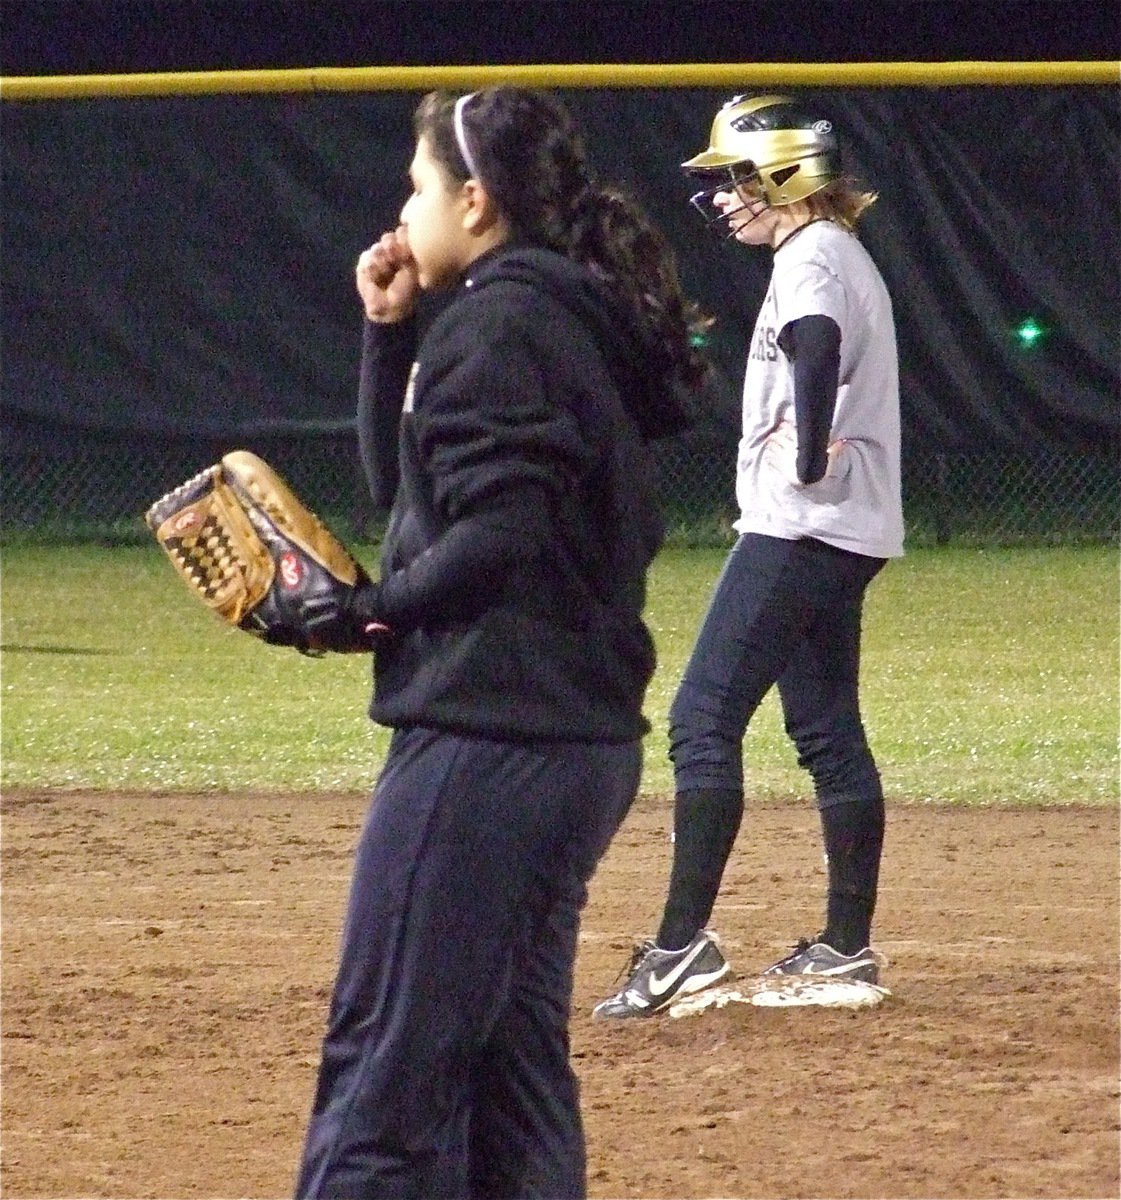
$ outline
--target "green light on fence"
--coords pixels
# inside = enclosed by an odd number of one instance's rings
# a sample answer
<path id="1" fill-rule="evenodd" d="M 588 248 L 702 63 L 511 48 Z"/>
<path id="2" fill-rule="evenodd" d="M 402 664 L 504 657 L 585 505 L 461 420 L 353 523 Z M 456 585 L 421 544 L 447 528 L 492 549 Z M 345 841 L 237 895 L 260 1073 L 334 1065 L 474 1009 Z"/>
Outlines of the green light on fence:
<path id="1" fill-rule="evenodd" d="M 1035 317 L 1027 317 L 1016 326 L 1014 331 L 1016 339 L 1022 348 L 1031 349 L 1039 345 L 1045 336 L 1045 328 Z"/>

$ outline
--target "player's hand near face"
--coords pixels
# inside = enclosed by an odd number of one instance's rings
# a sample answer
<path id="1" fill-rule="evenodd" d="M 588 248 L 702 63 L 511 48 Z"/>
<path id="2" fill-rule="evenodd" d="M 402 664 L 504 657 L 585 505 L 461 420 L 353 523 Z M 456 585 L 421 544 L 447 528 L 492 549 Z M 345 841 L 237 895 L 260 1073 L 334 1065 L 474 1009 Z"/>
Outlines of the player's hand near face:
<path id="1" fill-rule="evenodd" d="M 405 228 L 400 226 L 395 230 L 384 233 L 379 240 L 361 254 L 356 265 L 356 284 L 367 318 L 371 321 L 381 323 L 393 323 L 404 319 L 412 314 L 416 306 L 420 288 L 416 263 L 409 248 Z"/>

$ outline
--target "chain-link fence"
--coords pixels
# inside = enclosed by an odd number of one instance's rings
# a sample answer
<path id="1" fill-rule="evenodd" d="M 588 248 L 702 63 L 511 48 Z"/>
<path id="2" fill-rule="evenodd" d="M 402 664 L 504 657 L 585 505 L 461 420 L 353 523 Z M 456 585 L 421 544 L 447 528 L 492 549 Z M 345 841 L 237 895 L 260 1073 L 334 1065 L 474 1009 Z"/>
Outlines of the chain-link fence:
<path id="1" fill-rule="evenodd" d="M 904 505 L 910 544 L 964 541 L 993 544 L 1116 540 L 1121 532 L 1121 479 L 1118 448 L 1110 445 L 1087 453 L 1051 447 L 1032 455 L 1001 449 L 955 453 L 907 448 L 904 457 Z M 140 518 L 152 500 L 219 458 L 231 445 L 203 440 L 184 442 L 60 431 L 52 437 L 6 443 L 0 454 L 0 518 L 5 536 L 68 540 L 141 540 L 148 537 Z M 658 445 L 658 463 L 667 518 L 673 537 L 700 542 L 727 539 L 734 516 L 735 435 L 724 429 L 703 429 Z M 347 537 L 377 537 L 380 521 L 366 500 L 352 431 L 254 438 L 241 443 L 267 459 L 320 515 Z"/>
<path id="2" fill-rule="evenodd" d="M 1121 451 L 1115 446 L 1082 453 L 1052 447 L 1029 455 L 1009 449 L 951 452 L 905 448 L 903 463 L 903 497 L 908 541 L 912 544 L 962 542 L 1002 544 L 1117 540 L 1121 528 Z M 712 432 L 669 443 L 659 453 L 664 495 L 672 525 L 689 537 L 716 527 L 728 528 L 734 517 L 735 440 Z"/>

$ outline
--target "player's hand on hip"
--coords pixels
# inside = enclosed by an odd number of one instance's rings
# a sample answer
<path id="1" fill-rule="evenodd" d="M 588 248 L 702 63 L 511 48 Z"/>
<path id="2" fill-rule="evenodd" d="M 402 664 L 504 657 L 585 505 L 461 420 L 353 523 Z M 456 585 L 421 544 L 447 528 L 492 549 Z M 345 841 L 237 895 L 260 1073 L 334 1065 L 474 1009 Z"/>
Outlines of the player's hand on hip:
<path id="1" fill-rule="evenodd" d="M 799 444 L 796 427 L 790 421 L 782 421 L 767 438 L 764 448 L 764 455 L 771 468 L 776 471 L 789 486 L 800 489 L 814 485 L 804 483 L 798 475 L 797 466 Z M 828 444 L 826 470 L 819 483 L 826 479 L 831 480 L 846 477 L 851 465 L 844 451 L 849 442 L 845 439 L 837 439 Z"/>
<path id="2" fill-rule="evenodd" d="M 827 466 L 825 478 L 841 478 L 847 475 L 852 465 L 845 452 L 850 440 L 842 438 L 832 441 L 827 448 Z"/>
<path id="3" fill-rule="evenodd" d="M 356 267 L 356 285 L 368 320 L 380 323 L 393 323 L 409 317 L 415 309 L 420 290 L 417 267 L 408 245 L 404 226 L 383 234 L 380 239 L 360 255 Z"/>
<path id="4" fill-rule="evenodd" d="M 784 421 L 767 437 L 764 448 L 764 458 L 770 466 L 788 485 L 802 487 L 796 471 L 798 446 L 796 429 L 791 422 Z"/>

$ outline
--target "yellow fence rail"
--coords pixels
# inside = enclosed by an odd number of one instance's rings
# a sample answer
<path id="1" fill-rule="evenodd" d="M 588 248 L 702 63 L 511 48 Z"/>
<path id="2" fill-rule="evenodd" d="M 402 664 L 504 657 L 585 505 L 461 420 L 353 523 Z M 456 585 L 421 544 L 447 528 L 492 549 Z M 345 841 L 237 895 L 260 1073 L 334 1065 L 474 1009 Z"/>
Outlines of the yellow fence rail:
<path id="1" fill-rule="evenodd" d="M 447 90 L 473 89 L 502 83 L 529 87 L 620 88 L 730 87 L 735 88 L 820 86 L 827 87 L 1090 85 L 1121 84 L 1121 61 L 1010 62 L 988 61 L 951 62 L 813 63 L 584 64 L 319 68 L 53 76 L 12 76 L 0 78 L 0 99 L 11 101 L 248 93 Z"/>

